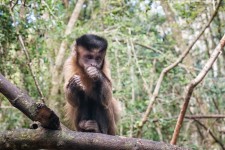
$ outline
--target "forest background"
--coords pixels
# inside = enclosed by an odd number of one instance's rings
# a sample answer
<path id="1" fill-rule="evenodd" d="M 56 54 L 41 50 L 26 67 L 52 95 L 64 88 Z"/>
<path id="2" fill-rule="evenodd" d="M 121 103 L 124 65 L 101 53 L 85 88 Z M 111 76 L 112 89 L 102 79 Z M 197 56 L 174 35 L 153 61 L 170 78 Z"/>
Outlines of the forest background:
<path id="1" fill-rule="evenodd" d="M 62 69 L 64 61 L 70 54 L 73 48 L 75 39 L 83 34 L 92 33 L 105 37 L 109 43 L 107 55 L 110 64 L 113 81 L 113 96 L 121 102 L 123 110 L 118 128 L 118 134 L 128 137 L 139 137 L 156 141 L 170 142 L 184 98 L 185 88 L 191 80 L 197 76 L 224 34 L 225 28 L 225 4 L 224 0 L 152 0 L 77 0 L 65 0 L 61 1 L 51 0 L 36 1 L 32 0 L 19 0 L 15 1 L 1 0 L 0 5 L 0 73 L 16 85 L 28 93 L 32 98 L 40 101 L 45 100 L 48 106 L 53 109 L 65 124 L 64 111 L 63 73 Z M 205 78 L 194 90 L 189 105 L 181 130 L 177 144 L 183 146 L 194 149 L 224 149 L 225 137 L 225 83 L 225 54 L 223 48 L 223 52 L 218 58 Z M 4 96 L 0 94 L 0 131 L 9 130 L 24 127 L 28 127 L 31 121 L 9 103 Z M 158 93 L 154 92 L 161 73 L 165 68 L 175 62 L 194 41 L 194 45 L 181 63 L 165 74 Z M 150 102 L 153 106 L 143 126 L 143 117 Z M 204 32 L 197 41 L 196 38 L 205 26 Z M 215 16 L 212 18 L 213 12 L 217 12 Z M 211 19 L 210 25 L 206 26 Z"/>

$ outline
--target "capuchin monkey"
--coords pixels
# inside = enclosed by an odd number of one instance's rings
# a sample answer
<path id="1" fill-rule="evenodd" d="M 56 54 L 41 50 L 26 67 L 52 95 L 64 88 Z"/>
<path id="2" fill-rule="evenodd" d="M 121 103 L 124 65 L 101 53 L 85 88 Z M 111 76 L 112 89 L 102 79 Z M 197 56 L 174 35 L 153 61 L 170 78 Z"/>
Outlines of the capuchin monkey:
<path id="1" fill-rule="evenodd" d="M 85 132 L 91 132 L 107 134 L 112 135 L 116 135 L 116 124 L 118 120 L 119 116 L 120 108 L 119 102 L 115 100 L 112 96 L 112 86 L 109 67 L 105 58 L 108 44 L 105 39 L 96 35 L 90 34 L 86 34 L 76 39 L 76 43 L 74 47 L 74 50 L 70 57 L 66 61 L 64 66 L 65 88 L 65 93 L 67 101 L 66 106 L 66 111 L 68 120 L 72 123 L 74 129 L 78 131 Z"/>

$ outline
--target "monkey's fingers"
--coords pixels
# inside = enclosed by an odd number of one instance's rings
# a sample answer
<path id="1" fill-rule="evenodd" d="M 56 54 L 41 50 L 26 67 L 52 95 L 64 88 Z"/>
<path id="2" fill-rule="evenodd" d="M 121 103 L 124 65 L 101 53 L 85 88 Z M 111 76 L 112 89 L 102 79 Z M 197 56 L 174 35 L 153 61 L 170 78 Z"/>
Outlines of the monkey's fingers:
<path id="1" fill-rule="evenodd" d="M 73 79 L 74 77 L 74 81 L 77 85 L 81 85 L 81 81 L 80 76 L 76 75 L 74 75 Z"/>
<path id="2" fill-rule="evenodd" d="M 87 68 L 86 71 L 90 78 L 95 79 L 95 80 L 100 78 L 101 75 L 100 72 L 96 67 L 91 66 Z"/>
<path id="3" fill-rule="evenodd" d="M 87 120 L 85 124 L 85 129 L 86 131 L 95 132 L 99 132 L 99 130 L 98 123 L 94 120 Z"/>
<path id="4" fill-rule="evenodd" d="M 83 120 L 79 122 L 79 126 L 81 129 L 85 129 L 85 126 L 86 120 Z"/>
<path id="5" fill-rule="evenodd" d="M 69 87 L 71 87 L 69 88 L 74 87 L 75 83 L 74 82 L 74 77 L 71 77 L 69 81 L 68 80 L 67 88 Z"/>
<path id="6" fill-rule="evenodd" d="M 80 89 L 85 90 L 85 89 L 81 81 L 81 80 L 80 76 L 77 76 L 77 74 L 74 78 L 75 83 Z"/>
<path id="7" fill-rule="evenodd" d="M 69 86 L 73 87 L 74 88 L 78 88 L 80 90 L 84 90 L 84 86 L 82 85 L 81 80 L 79 75 L 74 75 L 69 81 Z"/>

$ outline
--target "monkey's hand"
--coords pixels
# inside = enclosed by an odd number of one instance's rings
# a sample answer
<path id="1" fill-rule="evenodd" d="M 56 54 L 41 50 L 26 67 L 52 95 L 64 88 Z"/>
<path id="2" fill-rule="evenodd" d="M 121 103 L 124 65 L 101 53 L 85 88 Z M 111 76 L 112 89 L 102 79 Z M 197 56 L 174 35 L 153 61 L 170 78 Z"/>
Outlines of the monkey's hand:
<path id="1" fill-rule="evenodd" d="M 94 80 L 98 80 L 102 78 L 102 74 L 100 70 L 93 66 L 90 66 L 86 68 L 86 72 L 89 77 Z"/>
<path id="2" fill-rule="evenodd" d="M 94 120 L 83 120 L 79 122 L 79 127 L 82 129 L 87 132 L 92 132 L 99 133 L 100 131 L 98 125 L 98 123 Z"/>
<path id="3" fill-rule="evenodd" d="M 71 89 L 75 88 L 79 90 L 85 90 L 85 89 L 82 83 L 81 82 L 80 76 L 78 75 L 73 75 L 75 76 L 71 77 L 67 86 L 67 88 L 73 88 Z"/>

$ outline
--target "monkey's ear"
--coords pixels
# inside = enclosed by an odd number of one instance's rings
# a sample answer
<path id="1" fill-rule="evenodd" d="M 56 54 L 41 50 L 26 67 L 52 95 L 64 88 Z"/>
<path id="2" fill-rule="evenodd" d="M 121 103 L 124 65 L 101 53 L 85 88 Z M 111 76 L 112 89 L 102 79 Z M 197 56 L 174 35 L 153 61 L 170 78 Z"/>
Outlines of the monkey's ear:
<path id="1" fill-rule="evenodd" d="M 73 42 L 74 43 L 70 45 L 70 50 L 73 54 L 74 53 L 76 46 L 76 42 L 77 41 Z"/>
<path id="2" fill-rule="evenodd" d="M 78 48 L 78 46 L 76 44 L 75 42 L 75 44 L 72 52 L 75 54 L 77 54 Z"/>

